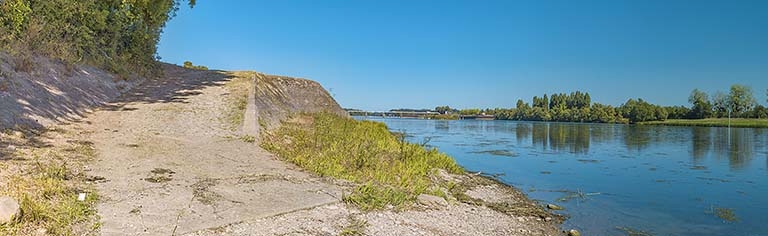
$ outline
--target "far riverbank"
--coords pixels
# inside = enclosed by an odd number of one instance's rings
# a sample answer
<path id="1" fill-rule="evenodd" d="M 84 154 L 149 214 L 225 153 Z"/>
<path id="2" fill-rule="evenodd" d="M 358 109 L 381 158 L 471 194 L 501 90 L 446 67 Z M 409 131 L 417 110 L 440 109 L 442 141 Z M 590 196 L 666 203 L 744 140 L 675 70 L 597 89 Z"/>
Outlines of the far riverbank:
<path id="1" fill-rule="evenodd" d="M 730 119 L 726 118 L 711 118 L 707 119 L 672 119 L 661 121 L 652 121 L 637 123 L 643 125 L 655 125 L 678 126 L 692 126 L 715 127 L 727 127 L 750 128 L 768 128 L 768 119 L 756 119 L 734 118 Z"/>

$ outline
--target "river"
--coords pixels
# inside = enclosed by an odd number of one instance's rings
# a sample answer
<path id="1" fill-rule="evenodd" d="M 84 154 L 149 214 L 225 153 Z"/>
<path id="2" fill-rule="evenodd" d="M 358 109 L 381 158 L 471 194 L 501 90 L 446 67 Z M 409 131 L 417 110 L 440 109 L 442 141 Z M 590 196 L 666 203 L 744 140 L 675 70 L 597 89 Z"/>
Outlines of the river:
<path id="1" fill-rule="evenodd" d="M 384 122 L 393 131 L 406 132 L 409 141 L 428 144 L 454 157 L 465 169 L 490 175 L 525 192 L 529 197 L 543 203 L 552 203 L 566 207 L 561 213 L 571 216 L 562 227 L 579 229 L 585 235 L 627 235 L 631 232 L 645 235 L 768 235 L 768 129 L 648 126 L 600 124 L 540 122 L 461 120 L 451 121 L 363 117 L 355 118 Z"/>

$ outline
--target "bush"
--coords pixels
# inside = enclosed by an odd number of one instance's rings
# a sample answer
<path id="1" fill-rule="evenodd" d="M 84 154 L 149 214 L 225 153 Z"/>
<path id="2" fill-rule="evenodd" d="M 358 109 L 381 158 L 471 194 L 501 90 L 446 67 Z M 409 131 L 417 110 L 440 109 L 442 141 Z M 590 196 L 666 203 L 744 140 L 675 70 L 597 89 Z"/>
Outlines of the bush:
<path id="1" fill-rule="evenodd" d="M 156 51 L 162 29 L 167 21 L 172 18 L 177 10 L 181 0 L 161 0 L 157 1 L 127 0 L 6 0 L 0 2 L 0 44 L 3 49 L 15 53 L 28 53 L 39 54 L 72 62 L 86 62 L 115 72 L 134 71 L 144 74 L 159 72 L 159 67 L 156 62 Z"/>

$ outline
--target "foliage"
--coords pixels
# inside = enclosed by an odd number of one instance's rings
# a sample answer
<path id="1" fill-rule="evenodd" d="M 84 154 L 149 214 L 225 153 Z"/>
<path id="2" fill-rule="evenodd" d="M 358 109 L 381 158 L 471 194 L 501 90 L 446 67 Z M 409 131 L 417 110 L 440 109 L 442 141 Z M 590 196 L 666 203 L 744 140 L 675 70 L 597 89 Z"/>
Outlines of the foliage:
<path id="1" fill-rule="evenodd" d="M 735 118 L 731 119 L 723 118 L 708 118 L 704 119 L 673 119 L 662 121 L 658 121 L 642 122 L 639 124 L 652 125 L 684 126 L 694 126 L 717 127 L 726 127 L 730 125 L 732 127 L 755 128 L 768 128 L 768 119 L 755 119 Z"/>
<path id="2" fill-rule="evenodd" d="M 730 104 L 728 97 L 723 93 L 719 91 L 712 96 L 713 116 L 714 117 L 728 117 L 729 113 L 729 102 Z"/>
<path id="3" fill-rule="evenodd" d="M 634 123 L 639 122 L 649 121 L 666 120 L 668 116 L 667 111 L 661 107 L 657 105 L 653 105 L 641 99 L 633 100 L 635 99 L 630 99 L 618 108 L 619 112 L 623 117 L 628 118 L 630 122 Z"/>
<path id="4" fill-rule="evenodd" d="M 752 109 L 756 103 L 753 94 L 751 87 L 746 86 L 737 84 L 735 84 L 730 87 L 730 92 L 728 96 L 728 101 L 727 103 L 730 109 L 735 115 L 740 117 L 742 114 Z"/>
<path id="5" fill-rule="evenodd" d="M 751 88 L 739 84 L 731 86 L 729 95 L 718 91 L 711 96 L 700 90 L 694 88 L 687 100 L 692 104 L 690 108 L 683 106 L 668 106 L 664 107 L 648 103 L 642 99 L 630 99 L 619 107 L 614 107 L 594 102 L 590 107 L 591 98 L 589 94 L 578 91 L 567 94 L 563 93 L 557 93 L 550 96 L 546 94 L 542 97 L 534 96 L 532 100 L 532 106 L 521 99 L 517 100 L 515 108 L 498 108 L 481 110 L 480 112 L 492 115 L 501 120 L 555 121 L 564 122 L 630 123 L 636 123 L 652 121 L 663 121 L 667 119 L 700 119 L 728 117 L 730 111 L 732 117 L 741 118 L 768 118 L 768 108 L 756 103 Z M 670 123 L 662 122 L 655 122 L 655 124 L 680 124 L 677 122 Z"/>
<path id="6" fill-rule="evenodd" d="M 205 66 L 197 65 L 193 65 L 193 63 L 189 61 L 185 61 L 183 64 L 183 66 L 184 68 L 200 70 L 207 70 L 209 69 Z"/>
<path id="7" fill-rule="evenodd" d="M 480 111 L 482 110 L 474 108 L 476 109 L 463 109 L 459 111 L 459 114 L 462 115 L 478 115 L 482 112 Z"/>
<path id="8" fill-rule="evenodd" d="M 458 110 L 450 107 L 451 106 L 439 106 L 435 108 L 435 111 L 441 114 L 447 114 L 454 113 L 458 112 Z"/>
<path id="9" fill-rule="evenodd" d="M 713 107 L 709 100 L 709 98 L 707 94 L 697 89 L 694 89 L 689 96 L 688 100 L 692 105 L 691 110 L 687 118 L 700 119 L 706 118 L 712 116 L 712 111 Z"/>
<path id="10" fill-rule="evenodd" d="M 60 59 L 72 63 L 89 63 L 122 74 L 133 71 L 145 74 L 160 71 L 156 61 L 157 44 L 166 22 L 174 16 L 182 0 L 81 0 L 77 1 L 63 0 L 5 0 L 0 3 L 0 47 L 14 54 L 39 54 Z M 193 7 L 195 1 L 191 0 L 187 2 Z"/>
<path id="11" fill-rule="evenodd" d="M 427 149 L 422 145 L 409 143 L 404 140 L 404 136 L 394 136 L 383 123 L 368 121 L 359 121 L 327 113 L 299 115 L 272 133 L 265 134 L 262 145 L 266 149 L 284 159 L 320 175 L 346 179 L 359 184 L 352 194 L 344 198 L 347 202 L 352 203 L 366 210 L 381 209 L 388 205 L 402 207 L 413 201 L 419 194 L 427 192 L 433 184 L 429 177 L 435 169 L 444 169 L 452 173 L 460 173 L 464 172 L 450 157 L 433 149 Z"/>

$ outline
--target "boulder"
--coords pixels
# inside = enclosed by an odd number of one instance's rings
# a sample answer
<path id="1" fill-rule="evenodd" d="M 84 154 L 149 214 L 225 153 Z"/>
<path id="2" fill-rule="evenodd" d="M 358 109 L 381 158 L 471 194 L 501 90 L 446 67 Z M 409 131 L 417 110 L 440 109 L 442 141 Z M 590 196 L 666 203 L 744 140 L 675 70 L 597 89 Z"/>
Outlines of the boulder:
<path id="1" fill-rule="evenodd" d="M 580 236 L 580 232 L 578 230 L 572 229 L 568 231 L 568 236 Z"/>
<path id="2" fill-rule="evenodd" d="M 424 194 L 420 194 L 417 198 L 418 203 L 419 203 L 428 207 L 433 208 L 439 208 L 443 207 L 448 206 L 448 203 L 444 198 L 432 195 Z"/>
<path id="3" fill-rule="evenodd" d="M 0 225 L 3 224 L 9 223 L 13 221 L 19 217 L 21 213 L 20 206 L 18 202 L 12 198 L 4 196 L 0 197 Z"/>
<path id="4" fill-rule="evenodd" d="M 564 210 L 564 208 L 560 206 L 553 204 L 548 204 L 545 206 L 549 209 L 554 210 Z"/>

